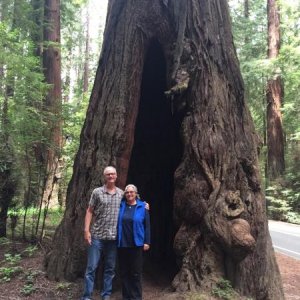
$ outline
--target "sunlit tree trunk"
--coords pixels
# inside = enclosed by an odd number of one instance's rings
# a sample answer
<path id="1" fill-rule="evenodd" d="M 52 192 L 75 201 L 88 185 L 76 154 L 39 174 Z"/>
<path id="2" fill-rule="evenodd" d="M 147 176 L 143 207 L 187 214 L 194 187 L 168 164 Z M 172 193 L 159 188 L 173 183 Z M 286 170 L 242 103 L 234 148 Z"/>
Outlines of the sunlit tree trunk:
<path id="1" fill-rule="evenodd" d="M 283 83 L 281 78 L 280 69 L 276 69 L 267 82 L 267 146 L 268 150 L 267 161 L 268 177 L 270 180 L 275 179 L 281 175 L 282 175 L 285 169 L 284 150 L 284 136 L 281 110 L 283 98 Z M 268 58 L 271 60 L 277 59 L 280 48 L 280 18 L 278 2 L 277 0 L 268 0 L 267 10 L 268 14 Z"/>
<path id="2" fill-rule="evenodd" d="M 101 174 L 106 165 L 116 165 L 118 172 L 118 185 L 122 188 L 127 183 L 136 183 L 142 195 L 151 205 L 152 239 L 150 257 L 150 267 L 157 265 L 160 273 L 167 265 L 167 270 L 173 277 L 172 286 L 177 292 L 198 291 L 209 291 L 221 278 L 227 278 L 240 294 L 256 299 L 283 299 L 282 285 L 268 229 L 265 207 L 265 201 L 260 180 L 257 156 L 257 138 L 251 117 L 244 100 L 244 87 L 233 43 L 227 0 L 167 0 L 110 0 L 103 47 L 84 126 L 81 134 L 80 147 L 75 160 L 73 177 L 68 188 L 66 213 L 62 222 L 56 231 L 53 242 L 53 249 L 47 254 L 46 267 L 48 276 L 53 279 L 64 278 L 73 279 L 83 274 L 85 268 L 86 248 L 83 238 L 83 226 L 86 207 L 92 190 L 103 182 Z"/>
<path id="3" fill-rule="evenodd" d="M 71 78 L 72 60 L 72 46 L 71 44 L 67 46 L 67 54 L 66 61 L 68 62 L 65 68 L 66 75 L 65 76 L 63 91 L 64 91 L 63 102 L 65 103 L 69 103 L 71 94 Z"/>

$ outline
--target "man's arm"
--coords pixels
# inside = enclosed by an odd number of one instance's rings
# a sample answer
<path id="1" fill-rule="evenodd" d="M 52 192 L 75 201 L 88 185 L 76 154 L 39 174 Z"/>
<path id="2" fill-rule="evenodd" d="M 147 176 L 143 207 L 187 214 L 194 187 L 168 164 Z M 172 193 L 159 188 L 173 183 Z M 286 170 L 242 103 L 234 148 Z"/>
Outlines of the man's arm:
<path id="1" fill-rule="evenodd" d="M 86 242 L 90 245 L 91 245 L 91 239 L 90 226 L 92 219 L 94 210 L 93 209 L 91 206 L 89 206 L 86 211 L 85 219 L 84 234 L 84 238 Z"/>

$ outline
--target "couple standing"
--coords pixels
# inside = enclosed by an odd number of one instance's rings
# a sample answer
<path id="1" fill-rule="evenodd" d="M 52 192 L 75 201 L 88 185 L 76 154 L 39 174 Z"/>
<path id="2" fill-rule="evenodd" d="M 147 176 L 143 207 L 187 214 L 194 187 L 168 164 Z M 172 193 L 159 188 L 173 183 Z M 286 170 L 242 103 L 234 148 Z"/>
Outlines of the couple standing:
<path id="1" fill-rule="evenodd" d="M 118 259 L 122 284 L 122 292 L 123 300 L 142 300 L 142 288 L 141 281 L 143 257 L 143 251 L 149 250 L 150 244 L 150 224 L 149 213 L 147 209 L 147 204 L 139 199 L 137 193 L 137 188 L 133 185 L 127 185 L 124 192 L 115 185 L 117 174 L 115 167 L 110 166 L 105 168 L 103 173 L 105 182 L 103 186 L 95 189 L 92 193 L 85 217 L 84 237 L 89 246 L 88 251 L 88 259 L 85 277 L 83 300 L 91 299 L 94 287 L 95 273 L 99 263 L 101 255 L 104 255 L 103 274 L 103 285 L 101 295 L 103 300 L 109 300 L 112 290 L 112 283 L 115 273 L 116 257 L 118 253 Z"/>

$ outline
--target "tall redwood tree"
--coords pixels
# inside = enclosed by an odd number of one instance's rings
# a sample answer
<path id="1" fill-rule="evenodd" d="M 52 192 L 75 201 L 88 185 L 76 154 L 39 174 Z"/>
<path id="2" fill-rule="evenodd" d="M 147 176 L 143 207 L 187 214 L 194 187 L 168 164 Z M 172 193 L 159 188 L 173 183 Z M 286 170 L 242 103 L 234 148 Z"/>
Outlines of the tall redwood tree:
<path id="1" fill-rule="evenodd" d="M 49 113 L 48 123 L 49 135 L 49 144 L 45 149 L 43 157 L 46 173 L 45 186 L 43 198 L 44 202 L 49 203 L 53 195 L 53 190 L 57 194 L 60 165 L 60 154 L 62 142 L 62 129 L 61 112 L 62 108 L 61 79 L 61 64 L 60 41 L 60 0 L 45 0 L 44 5 L 44 27 L 43 38 L 44 42 L 43 57 L 43 64 L 45 79 L 45 81 L 51 86 L 45 100 L 45 108 Z"/>
<path id="2" fill-rule="evenodd" d="M 178 291 L 209 290 L 214 283 L 222 278 L 228 278 L 239 293 L 258 299 L 283 299 L 282 286 L 268 230 L 264 197 L 258 170 L 257 151 L 257 138 L 252 121 L 244 100 L 244 88 L 233 44 L 227 0 L 151 0 L 110 0 L 103 46 L 85 123 L 81 135 L 80 147 L 74 165 L 74 173 L 68 189 L 66 211 L 62 222 L 56 231 L 52 249 L 45 260 L 49 278 L 74 278 L 83 274 L 85 266 L 86 248 L 83 239 L 83 225 L 85 212 L 92 189 L 102 183 L 102 170 L 107 165 L 116 165 L 118 172 L 119 186 L 123 188 L 126 182 L 136 183 L 143 198 L 151 204 L 152 244 L 149 259 L 153 267 L 157 262 L 161 269 L 166 268 L 173 277 L 172 285 Z"/>
<path id="3" fill-rule="evenodd" d="M 272 180 L 282 175 L 285 169 L 284 150 L 284 136 L 281 111 L 283 96 L 283 84 L 280 73 L 280 70 L 276 70 L 267 83 L 267 147 L 268 151 L 267 160 L 267 170 L 268 178 Z M 277 0 L 268 0 L 267 4 L 268 26 L 268 57 L 270 60 L 278 58 L 280 47 L 280 16 L 278 2 Z"/>

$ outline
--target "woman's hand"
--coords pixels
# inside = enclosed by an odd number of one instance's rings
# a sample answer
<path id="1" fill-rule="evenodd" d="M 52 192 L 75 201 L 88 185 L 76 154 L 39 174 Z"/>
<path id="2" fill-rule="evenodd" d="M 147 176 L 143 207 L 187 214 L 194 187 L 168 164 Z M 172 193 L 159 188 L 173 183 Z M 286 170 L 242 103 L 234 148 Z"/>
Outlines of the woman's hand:
<path id="1" fill-rule="evenodd" d="M 150 246 L 149 244 L 144 244 L 143 249 L 145 251 L 149 250 Z"/>

